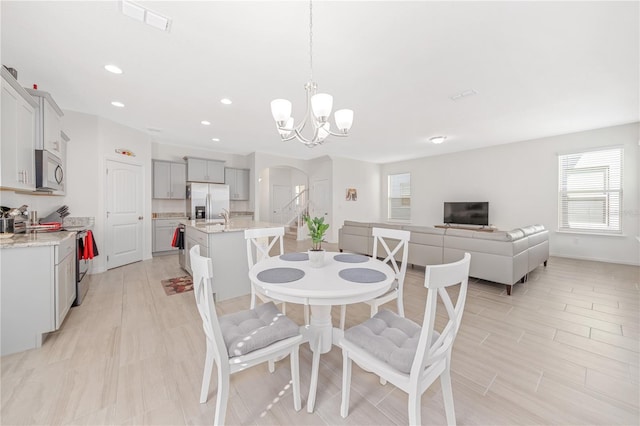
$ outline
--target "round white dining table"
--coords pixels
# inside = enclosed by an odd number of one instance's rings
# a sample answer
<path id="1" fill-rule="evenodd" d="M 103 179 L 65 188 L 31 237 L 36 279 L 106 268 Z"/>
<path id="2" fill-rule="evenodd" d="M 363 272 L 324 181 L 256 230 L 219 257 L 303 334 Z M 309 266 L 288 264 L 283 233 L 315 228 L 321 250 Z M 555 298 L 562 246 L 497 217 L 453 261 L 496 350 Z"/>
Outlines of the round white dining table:
<path id="1" fill-rule="evenodd" d="M 332 252 L 326 252 L 322 267 L 312 267 L 306 253 L 287 253 L 265 259 L 255 264 L 249 271 L 249 277 L 262 293 L 273 299 L 293 303 L 309 305 L 311 309 L 310 325 L 301 327 L 302 333 L 308 338 L 310 347 L 314 353 L 311 384 L 307 408 L 309 412 L 313 411 L 317 382 L 319 354 L 328 352 L 333 344 L 337 342 L 332 324 L 331 313 L 331 305 L 343 305 L 367 301 L 383 294 L 389 289 L 395 278 L 394 270 L 383 262 L 363 255 Z M 336 330 L 339 337 L 342 333 Z"/>

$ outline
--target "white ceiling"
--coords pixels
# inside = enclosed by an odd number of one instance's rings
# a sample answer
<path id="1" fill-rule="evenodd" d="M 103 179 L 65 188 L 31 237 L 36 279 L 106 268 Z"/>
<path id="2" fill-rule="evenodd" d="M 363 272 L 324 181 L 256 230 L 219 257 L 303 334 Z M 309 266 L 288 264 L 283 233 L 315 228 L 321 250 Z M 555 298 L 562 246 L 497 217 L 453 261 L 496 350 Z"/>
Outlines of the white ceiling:
<path id="1" fill-rule="evenodd" d="M 170 32 L 163 32 L 120 14 L 120 2 L 19 2 L 1 1 L 1 63 L 18 70 L 20 84 L 50 92 L 61 108 L 95 114 L 151 134 L 158 142 L 243 154 L 257 151 L 304 159 L 332 155 L 383 163 L 628 123 L 639 120 L 639 2 L 376 2 L 314 1 L 314 77 L 321 90 L 334 95 L 334 109 L 351 108 L 356 112 L 350 137 L 332 138 L 322 146 L 310 149 L 297 142 L 280 142 L 270 111 L 270 100 L 277 98 L 291 99 L 297 123 L 304 112 L 304 85 L 309 76 L 308 49 L 308 2 L 226 2 L 148 1 L 138 3 L 173 20 Z M 478 94 L 454 102 L 450 96 L 473 88 Z M 103 70 L 108 62 L 120 66 L 125 72 L 118 76 Z M 442 146 L 426 142 L 433 135 L 449 136 Z M 127 104 L 123 109 L 109 105 L 113 99 Z M 218 102 L 223 96 L 234 100 L 229 107 Z M 211 120 L 211 126 L 201 126 L 200 120 Z"/>

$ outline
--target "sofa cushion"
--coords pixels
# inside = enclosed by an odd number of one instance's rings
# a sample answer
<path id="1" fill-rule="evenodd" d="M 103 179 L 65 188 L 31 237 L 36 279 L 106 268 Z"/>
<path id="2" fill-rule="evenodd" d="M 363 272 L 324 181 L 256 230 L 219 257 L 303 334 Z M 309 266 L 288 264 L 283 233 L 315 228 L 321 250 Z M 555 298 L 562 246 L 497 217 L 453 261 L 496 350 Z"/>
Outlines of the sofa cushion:
<path id="1" fill-rule="evenodd" d="M 370 226 L 372 227 L 392 229 L 402 229 L 402 225 L 398 224 L 382 223 L 371 223 Z"/>
<path id="2" fill-rule="evenodd" d="M 410 244 L 415 244 L 428 245 L 442 247 L 444 235 L 442 233 L 441 235 L 428 233 L 423 233 L 411 231 Z"/>
<path id="3" fill-rule="evenodd" d="M 259 305 L 254 309 L 237 312 L 219 317 L 219 322 L 223 337 L 228 350 L 229 357 L 234 357 L 246 354 L 265 347 L 273 343 L 299 334 L 299 326 L 277 309 L 273 302 Z"/>
<path id="4" fill-rule="evenodd" d="M 480 239 L 492 240 L 501 241 L 512 241 L 517 240 L 524 237 L 524 233 L 519 229 L 510 231 L 486 232 L 474 232 L 473 238 Z"/>
<path id="5" fill-rule="evenodd" d="M 454 236 L 450 236 L 447 234 L 444 238 L 444 248 L 451 248 L 471 252 L 473 260 L 473 252 L 490 254 L 510 257 L 522 252 L 528 248 L 528 242 L 526 238 L 522 238 L 515 241 L 498 241 L 475 238 L 469 238 Z"/>
<path id="6" fill-rule="evenodd" d="M 545 229 L 544 225 L 538 224 L 534 225 L 532 225 L 536 232 L 541 232 L 545 230 Z"/>
<path id="7" fill-rule="evenodd" d="M 526 236 L 528 236 L 534 234 L 538 232 L 535 226 L 531 225 L 532 226 L 528 226 L 519 228 L 524 234 Z"/>
<path id="8" fill-rule="evenodd" d="M 445 229 L 441 228 L 437 228 L 426 226 L 414 226 L 406 225 L 401 228 L 411 232 L 413 238 L 414 233 L 430 234 L 437 235 L 445 235 Z"/>
<path id="9" fill-rule="evenodd" d="M 360 236 L 369 237 L 372 235 L 371 232 L 371 228 L 369 227 L 353 226 L 348 226 L 346 225 L 341 228 L 343 233 L 345 234 L 356 235 Z"/>
<path id="10" fill-rule="evenodd" d="M 377 358 L 405 374 L 409 374 L 414 360 L 422 328 L 416 323 L 393 312 L 383 309 L 373 317 L 364 322 L 345 331 L 344 338 L 348 341 L 364 349 Z M 436 331 L 434 339 L 439 337 Z"/>
<path id="11" fill-rule="evenodd" d="M 532 247 L 539 244 L 546 242 L 548 242 L 548 231 L 544 230 L 541 231 L 531 235 L 528 237 L 529 243 L 529 247 Z"/>
<path id="12" fill-rule="evenodd" d="M 370 224 L 368 223 L 351 221 L 345 220 L 344 222 L 344 226 L 348 226 L 365 227 L 370 227 Z"/>
<path id="13" fill-rule="evenodd" d="M 476 231 L 462 229 L 448 228 L 447 227 L 445 235 L 448 236 L 456 236 L 460 237 L 473 238 L 473 235 Z"/>

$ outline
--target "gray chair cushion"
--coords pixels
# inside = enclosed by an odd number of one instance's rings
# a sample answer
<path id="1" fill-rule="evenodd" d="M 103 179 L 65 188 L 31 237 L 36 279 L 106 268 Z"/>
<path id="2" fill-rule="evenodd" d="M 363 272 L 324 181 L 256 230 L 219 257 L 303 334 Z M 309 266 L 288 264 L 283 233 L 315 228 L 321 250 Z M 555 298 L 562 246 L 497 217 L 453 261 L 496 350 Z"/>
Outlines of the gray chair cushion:
<path id="1" fill-rule="evenodd" d="M 421 327 L 416 323 L 393 312 L 386 310 L 380 310 L 375 316 L 364 322 L 345 331 L 344 338 L 365 350 L 377 358 L 385 362 L 394 368 L 404 373 L 409 374 L 413 363 L 421 332 Z M 434 339 L 439 336 L 436 331 Z"/>
<path id="2" fill-rule="evenodd" d="M 299 326 L 279 311 L 272 301 L 258 306 L 254 309 L 237 312 L 219 317 L 220 328 L 230 357 L 240 356 L 268 346 L 273 343 L 299 334 Z"/>

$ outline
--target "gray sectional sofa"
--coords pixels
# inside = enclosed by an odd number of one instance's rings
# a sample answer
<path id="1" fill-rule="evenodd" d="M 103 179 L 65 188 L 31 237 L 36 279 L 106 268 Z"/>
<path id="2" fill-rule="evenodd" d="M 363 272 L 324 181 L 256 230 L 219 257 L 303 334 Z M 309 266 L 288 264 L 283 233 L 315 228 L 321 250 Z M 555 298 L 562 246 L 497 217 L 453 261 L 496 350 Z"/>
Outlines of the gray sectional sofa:
<path id="1" fill-rule="evenodd" d="M 511 295 L 512 288 L 517 282 L 526 280 L 527 274 L 542 264 L 546 265 L 549 257 L 548 232 L 542 225 L 533 225 L 508 231 L 485 232 L 473 230 L 450 228 L 438 228 L 426 226 L 415 226 L 380 223 L 370 223 L 346 221 L 339 231 L 339 250 L 364 254 L 371 256 L 373 251 L 372 227 L 379 227 L 401 229 L 411 231 L 409 246 L 408 263 L 421 266 L 448 263 L 462 259 L 465 252 L 469 252 L 471 256 L 470 276 L 507 285 L 507 295 Z"/>

